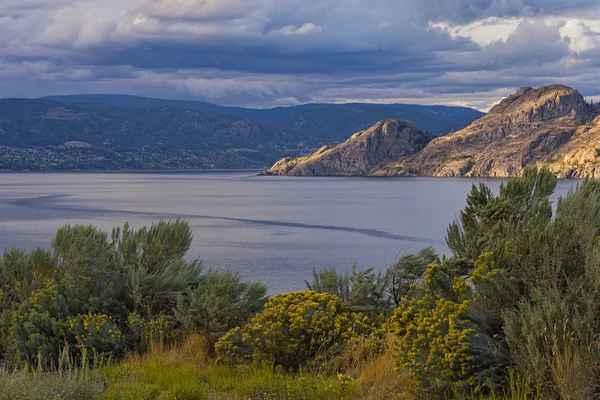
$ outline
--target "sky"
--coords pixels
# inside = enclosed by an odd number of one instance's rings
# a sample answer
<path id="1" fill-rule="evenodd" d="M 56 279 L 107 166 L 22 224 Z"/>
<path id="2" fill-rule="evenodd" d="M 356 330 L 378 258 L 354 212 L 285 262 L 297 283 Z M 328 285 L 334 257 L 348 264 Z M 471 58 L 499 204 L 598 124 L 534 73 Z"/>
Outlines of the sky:
<path id="1" fill-rule="evenodd" d="M 238 105 L 258 108 L 314 102 L 352 102 L 436 104 L 460 105 L 485 110 L 520 87 L 562 83 L 577 89 L 589 100 L 600 101 L 600 0 L 0 0 L 0 97 L 37 97 L 60 94 L 116 93 L 165 98 L 207 101 L 224 105 Z"/>

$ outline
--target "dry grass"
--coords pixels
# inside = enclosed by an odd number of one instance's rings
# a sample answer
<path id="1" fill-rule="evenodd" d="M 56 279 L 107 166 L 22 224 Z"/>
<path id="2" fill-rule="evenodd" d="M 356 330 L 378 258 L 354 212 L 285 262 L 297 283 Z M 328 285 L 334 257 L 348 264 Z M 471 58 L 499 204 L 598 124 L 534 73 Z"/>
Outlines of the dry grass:
<path id="1" fill-rule="evenodd" d="M 394 340 L 393 336 L 389 334 L 387 346 L 384 352 L 374 357 L 366 359 L 364 363 L 359 370 L 354 371 L 358 383 L 366 398 L 374 400 L 395 399 L 409 400 L 413 398 L 410 393 L 410 388 L 412 385 L 412 380 L 406 375 L 402 375 L 395 371 L 395 359 L 393 350 Z"/>
<path id="2" fill-rule="evenodd" d="M 567 337 L 566 340 L 561 341 L 559 346 L 559 341 L 555 340 L 552 350 L 552 362 L 551 369 L 553 385 L 555 390 L 560 396 L 561 400 L 582 400 L 595 398 L 594 393 L 596 388 L 589 383 L 594 381 L 598 372 L 598 367 L 591 355 L 591 351 L 586 351 L 577 345 Z"/>
<path id="3" fill-rule="evenodd" d="M 159 357 L 169 363 L 180 363 L 191 364 L 197 366 L 206 366 L 214 359 L 212 342 L 204 335 L 198 334 L 191 334 L 185 338 L 179 346 L 175 346 L 167 347 L 158 343 L 151 343 L 149 346 L 149 354 Z"/>

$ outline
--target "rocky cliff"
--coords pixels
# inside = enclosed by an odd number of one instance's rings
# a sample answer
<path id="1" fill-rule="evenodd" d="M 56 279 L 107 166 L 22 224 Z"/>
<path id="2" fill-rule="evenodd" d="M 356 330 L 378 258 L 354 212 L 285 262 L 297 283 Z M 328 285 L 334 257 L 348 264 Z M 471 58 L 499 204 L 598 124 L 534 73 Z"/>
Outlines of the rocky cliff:
<path id="1" fill-rule="evenodd" d="M 472 176 L 508 177 L 520 175 L 524 167 L 531 164 L 555 164 L 580 129 L 587 124 L 593 116 L 593 111 L 577 91 L 562 85 L 552 85 L 535 89 L 523 88 L 493 107 L 487 115 L 474 122 L 466 128 L 448 136 L 435 139 L 421 152 L 413 157 L 398 160 L 387 165 L 374 172 L 375 175 Z M 562 173 L 559 166 L 554 165 L 555 172 Z"/>
<path id="2" fill-rule="evenodd" d="M 384 176 L 433 176 L 506 177 L 520 175 L 524 167 L 531 165 L 548 165 L 559 177 L 574 178 L 589 176 L 600 177 L 600 108 L 587 105 L 580 92 L 562 85 L 552 85 L 533 89 L 527 86 L 494 106 L 489 113 L 465 128 L 452 134 L 433 139 L 421 151 L 400 153 L 391 161 L 361 173 L 365 175 Z M 315 160 L 311 167 L 319 172 L 318 159 L 314 155 L 306 158 Z M 311 169 L 304 171 L 310 174 Z"/>
<path id="3" fill-rule="evenodd" d="M 419 130 L 413 122 L 389 119 L 378 122 L 370 128 L 356 133 L 343 143 L 336 146 L 324 146 L 313 154 L 297 158 L 286 158 L 279 161 L 263 174 L 268 175 L 313 176 L 334 176 L 367 175 L 392 162 L 419 151 L 434 137 Z"/>

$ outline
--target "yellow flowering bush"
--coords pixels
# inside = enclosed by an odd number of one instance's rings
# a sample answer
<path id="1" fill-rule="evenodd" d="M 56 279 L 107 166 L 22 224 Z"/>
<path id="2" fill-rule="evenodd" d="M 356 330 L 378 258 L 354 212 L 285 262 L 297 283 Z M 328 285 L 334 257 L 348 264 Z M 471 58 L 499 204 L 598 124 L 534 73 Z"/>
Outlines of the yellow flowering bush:
<path id="1" fill-rule="evenodd" d="M 404 305 L 396 309 L 392 321 L 399 338 L 397 348 L 397 368 L 412 375 L 418 383 L 421 390 L 439 394 L 447 391 L 454 387 L 468 386 L 474 384 L 472 363 L 471 344 L 475 334 L 473 326 L 465 316 L 472 302 L 471 290 L 465 279 L 455 277 L 451 278 L 441 273 L 438 265 L 433 264 L 428 267 L 426 274 L 427 280 L 423 286 L 413 287 L 410 294 L 405 298 Z"/>
<path id="2" fill-rule="evenodd" d="M 154 318 L 146 320 L 137 313 L 130 313 L 127 322 L 128 327 L 136 341 L 138 350 L 143 349 L 152 343 L 162 345 L 175 343 L 181 338 L 182 332 L 179 328 L 174 318 L 168 315 L 160 314 Z"/>
<path id="3" fill-rule="evenodd" d="M 78 315 L 71 319 L 68 323 L 70 333 L 74 336 L 77 348 L 80 352 L 84 352 L 92 356 L 95 354 L 101 354 L 107 356 L 115 356 L 123 350 L 123 334 L 110 317 L 105 314 L 88 313 L 84 315 Z"/>
<path id="4" fill-rule="evenodd" d="M 264 311 L 256 316 L 244 328 L 232 330 L 217 342 L 216 347 L 217 354 L 221 362 L 234 363 L 246 360 L 273 362 L 277 365 L 287 369 L 294 369 L 304 365 L 317 365 L 340 353 L 354 334 L 365 326 L 362 315 L 351 313 L 348 309 L 338 298 L 328 293 L 317 293 L 309 290 L 279 295 L 272 298 L 266 303 Z"/>

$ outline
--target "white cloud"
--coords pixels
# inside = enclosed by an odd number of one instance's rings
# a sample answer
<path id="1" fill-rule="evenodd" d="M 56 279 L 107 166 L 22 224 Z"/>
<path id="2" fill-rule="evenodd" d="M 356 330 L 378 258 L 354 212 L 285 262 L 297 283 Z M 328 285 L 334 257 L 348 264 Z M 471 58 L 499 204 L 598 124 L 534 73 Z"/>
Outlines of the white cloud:
<path id="1" fill-rule="evenodd" d="M 595 21 L 586 23 L 585 21 L 578 19 L 572 19 L 565 22 L 564 26 L 560 27 L 560 32 L 563 37 L 568 37 L 570 41 L 569 49 L 574 53 L 583 53 L 594 49 L 600 45 L 600 29 L 597 31 L 593 31 L 590 25 L 595 25 Z"/>
<path id="2" fill-rule="evenodd" d="M 516 29 L 519 24 L 524 19 L 520 18 L 508 18 L 504 19 L 496 18 L 487 18 L 463 25 L 453 25 L 446 22 L 431 22 L 430 27 L 438 27 L 449 33 L 454 37 L 459 37 L 468 38 L 481 45 L 487 45 L 497 41 L 506 41 L 511 33 Z"/>
<path id="3" fill-rule="evenodd" d="M 201 20 L 226 20 L 242 18 L 255 11 L 261 7 L 261 2 L 257 0 L 133 0 L 133 4 L 129 12 L 134 15 L 140 15 L 153 18 L 166 19 Z"/>
<path id="4" fill-rule="evenodd" d="M 499 42 L 507 42 L 511 35 L 515 34 L 522 23 L 537 24 L 544 24 L 557 30 L 563 39 L 568 38 L 569 44 L 569 50 L 573 53 L 582 53 L 597 48 L 600 44 L 600 20 L 592 20 L 577 18 L 546 17 L 524 18 L 487 18 L 463 25 L 454 25 L 447 22 L 431 22 L 430 26 L 442 29 L 455 38 L 468 38 L 483 46 Z M 537 38 L 531 37 L 530 33 L 523 33 L 523 37 L 528 43 Z"/>
<path id="5" fill-rule="evenodd" d="M 272 33 L 277 34 L 281 34 L 286 36 L 307 35 L 318 33 L 323 30 L 321 26 L 316 25 L 312 23 L 306 23 L 301 26 L 297 27 L 293 25 L 289 25 L 279 29 L 272 31 Z"/>

